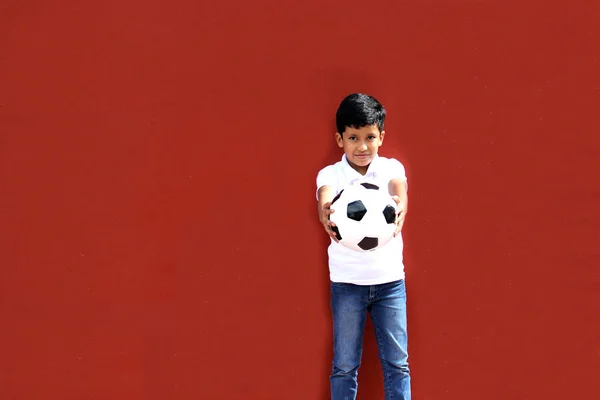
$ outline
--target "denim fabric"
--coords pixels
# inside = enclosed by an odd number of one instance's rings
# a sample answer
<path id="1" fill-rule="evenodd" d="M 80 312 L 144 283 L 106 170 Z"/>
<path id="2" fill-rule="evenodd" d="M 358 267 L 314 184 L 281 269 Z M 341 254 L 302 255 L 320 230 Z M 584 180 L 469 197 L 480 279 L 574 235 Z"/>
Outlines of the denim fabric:
<path id="1" fill-rule="evenodd" d="M 382 365 L 386 400 L 411 400 L 407 347 L 406 298 L 406 291 L 404 279 L 384 284 L 365 286 L 342 283 L 331 282 L 331 305 L 333 317 L 334 345 L 333 367 L 330 379 L 332 400 L 355 400 L 358 387 L 357 377 L 362 355 L 363 336 L 367 313 L 369 311 L 374 326 L 379 356 Z M 365 398 L 369 398 L 368 393 Z"/>

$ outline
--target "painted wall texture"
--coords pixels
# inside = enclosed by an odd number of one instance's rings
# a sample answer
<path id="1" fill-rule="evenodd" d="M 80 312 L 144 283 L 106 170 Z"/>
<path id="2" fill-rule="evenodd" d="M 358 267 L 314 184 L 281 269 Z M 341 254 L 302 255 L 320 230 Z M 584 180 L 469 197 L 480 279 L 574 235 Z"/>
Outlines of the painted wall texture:
<path id="1" fill-rule="evenodd" d="M 327 399 L 332 350 L 326 253 L 327 238 L 316 216 L 315 181 L 317 170 L 342 157 L 333 141 L 335 109 L 349 92 L 368 92 L 388 108 L 387 135 L 380 154 L 402 160 L 408 172 L 410 205 L 404 232 L 409 309 L 409 352 L 416 400 L 594 399 L 600 392 L 600 280 L 598 155 L 600 151 L 600 2 L 594 1 L 489 0 L 275 1 L 107 0 L 102 2 L 3 0 L 0 9 L 0 398 L 8 400 L 43 399 L 116 399 L 298 400 Z M 361 400 L 384 399 L 372 327 L 368 323 L 359 392 Z"/>

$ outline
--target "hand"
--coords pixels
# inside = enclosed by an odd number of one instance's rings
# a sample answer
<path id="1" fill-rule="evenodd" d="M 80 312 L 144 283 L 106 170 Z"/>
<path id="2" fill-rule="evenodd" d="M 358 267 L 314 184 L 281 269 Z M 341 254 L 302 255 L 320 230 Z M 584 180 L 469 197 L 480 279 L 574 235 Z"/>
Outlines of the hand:
<path id="1" fill-rule="evenodd" d="M 323 225 L 326 232 L 336 243 L 340 241 L 336 238 L 336 234 L 333 228 L 335 225 L 329 218 L 330 214 L 331 214 L 335 211 L 331 209 L 331 202 L 326 202 L 323 206 L 320 211 L 320 221 Z"/>
<path id="2" fill-rule="evenodd" d="M 393 236 L 396 237 L 401 231 L 404 223 L 406 212 L 406 205 L 402 203 L 401 202 L 399 197 L 395 195 L 392 197 L 396 203 L 398 208 L 395 224 L 396 224 L 396 229 Z"/>

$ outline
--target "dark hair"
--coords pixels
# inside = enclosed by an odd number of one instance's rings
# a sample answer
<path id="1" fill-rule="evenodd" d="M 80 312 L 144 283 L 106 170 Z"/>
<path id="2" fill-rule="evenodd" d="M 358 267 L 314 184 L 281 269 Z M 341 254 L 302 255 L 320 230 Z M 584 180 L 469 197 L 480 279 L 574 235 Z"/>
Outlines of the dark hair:
<path id="1" fill-rule="evenodd" d="M 336 126 L 337 130 L 340 135 L 345 131 L 346 127 L 357 128 L 361 128 L 368 125 L 377 125 L 380 131 L 384 131 L 384 125 L 386 114 L 385 108 L 374 97 L 360 93 L 353 93 L 344 98 L 338 108 L 336 115 Z"/>

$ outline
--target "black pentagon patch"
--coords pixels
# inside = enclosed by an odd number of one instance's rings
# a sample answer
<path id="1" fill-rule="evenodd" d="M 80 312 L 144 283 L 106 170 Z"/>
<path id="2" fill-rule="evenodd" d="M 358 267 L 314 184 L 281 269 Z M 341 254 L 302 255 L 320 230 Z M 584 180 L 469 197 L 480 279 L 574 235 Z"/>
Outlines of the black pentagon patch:
<path id="1" fill-rule="evenodd" d="M 334 232 L 337 239 L 338 240 L 342 240 L 342 237 L 337 226 L 333 226 L 332 228 L 331 226 L 332 231 Z"/>
<path id="2" fill-rule="evenodd" d="M 347 209 L 347 217 L 352 220 L 357 221 L 361 221 L 367 211 L 365 206 L 364 205 L 359 199 L 348 204 Z"/>
<path id="3" fill-rule="evenodd" d="M 383 214 L 387 223 L 390 224 L 394 223 L 396 218 L 396 210 L 391 205 L 387 205 L 383 211 Z"/>
<path id="4" fill-rule="evenodd" d="M 376 184 L 366 183 L 361 183 L 361 186 L 365 187 L 367 189 L 379 190 L 379 186 L 375 185 Z"/>
<path id="5" fill-rule="evenodd" d="M 377 247 L 378 245 L 378 238 L 366 237 L 365 236 L 358 244 L 359 247 L 364 250 L 371 250 Z"/>
<path id="6" fill-rule="evenodd" d="M 341 191 L 335 196 L 331 202 L 331 204 L 335 203 L 340 197 L 342 194 L 344 190 Z"/>

